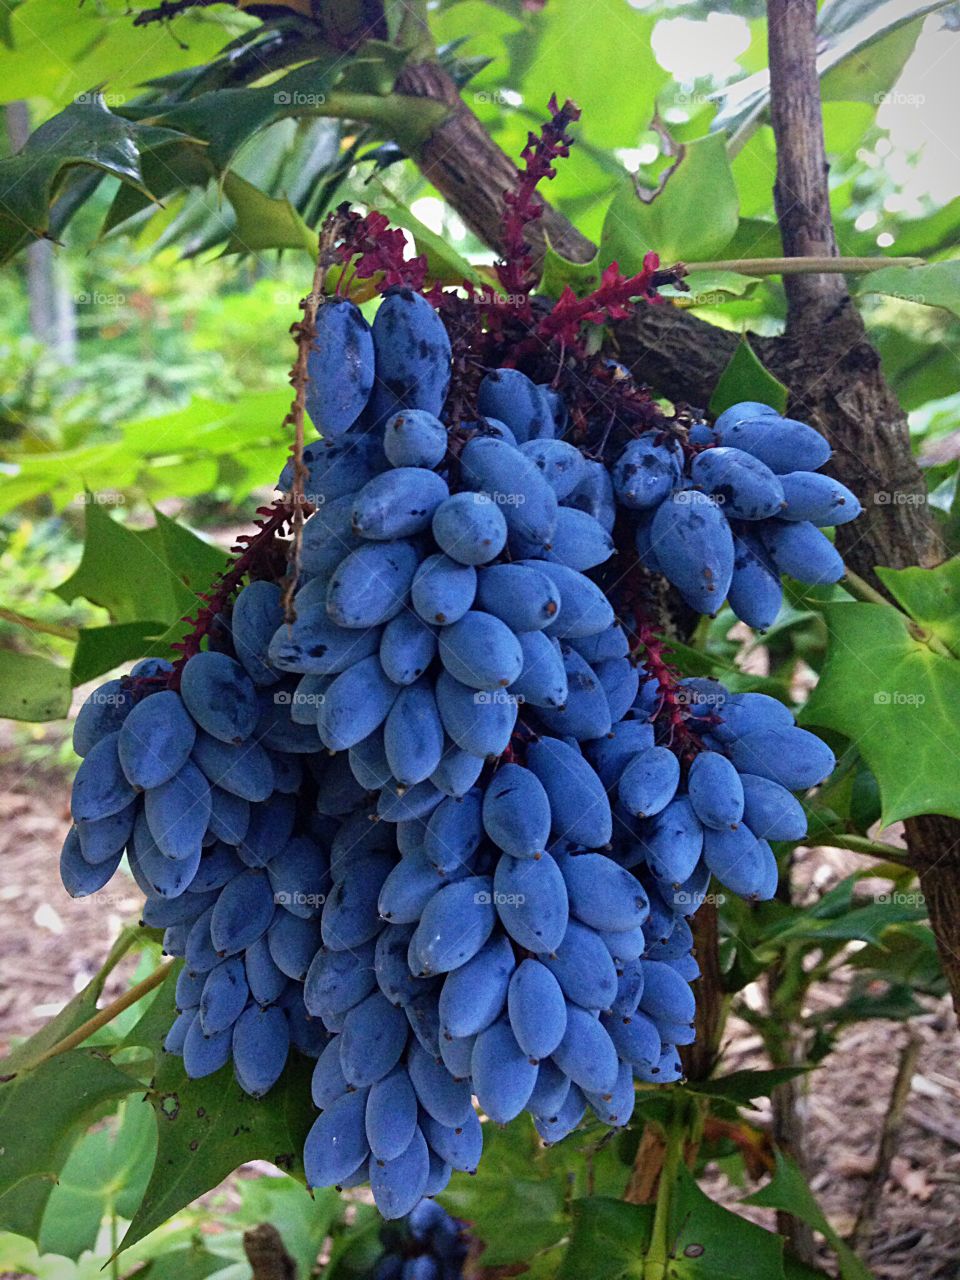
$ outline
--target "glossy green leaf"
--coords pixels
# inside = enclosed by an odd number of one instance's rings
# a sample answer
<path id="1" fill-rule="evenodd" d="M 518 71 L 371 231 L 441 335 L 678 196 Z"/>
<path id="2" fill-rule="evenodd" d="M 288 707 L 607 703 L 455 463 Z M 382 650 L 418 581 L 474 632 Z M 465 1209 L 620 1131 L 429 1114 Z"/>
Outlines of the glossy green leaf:
<path id="1" fill-rule="evenodd" d="M 47 658 L 3 648 L 0 652 L 0 717 L 29 722 L 41 722 L 63 718 L 70 708 L 70 673 L 68 669 Z"/>
<path id="2" fill-rule="evenodd" d="M 70 681 L 74 686 L 86 683 L 129 661 L 135 661 L 154 654 L 152 642 L 159 632 L 158 624 L 150 621 L 139 621 L 96 627 L 81 628 L 71 664 Z"/>
<path id="3" fill-rule="evenodd" d="M 598 1197 L 574 1202 L 574 1231 L 559 1274 L 559 1280 L 578 1280 L 587 1275 L 596 1280 L 642 1280 L 658 1262 L 665 1268 L 659 1273 L 674 1280 L 783 1280 L 783 1239 L 713 1202 L 700 1190 L 692 1176 L 682 1164 L 670 1198 L 667 1237 L 668 1257 L 653 1258 L 653 1207 L 631 1205 Z"/>
<path id="4" fill-rule="evenodd" d="M 226 254 L 244 254 L 275 249 L 296 249 L 304 251 L 315 258 L 317 250 L 317 235 L 307 225 L 292 204 L 286 199 L 272 197 L 230 170 L 224 177 L 224 190 L 233 207 L 237 222 L 224 250 Z"/>
<path id="5" fill-rule="evenodd" d="M 743 1070 L 703 1081 L 688 1082 L 687 1086 L 691 1091 L 745 1106 L 759 1098 L 768 1096 L 779 1085 L 805 1073 L 806 1067 L 784 1067 L 765 1070 Z"/>
<path id="6" fill-rule="evenodd" d="M 593 1280 L 643 1280 L 643 1258 L 649 1245 L 653 1221 L 653 1206 L 628 1204 L 621 1201 L 602 1197 L 591 1197 L 575 1201 L 572 1207 L 573 1230 L 559 1273 L 559 1280 L 580 1280 L 588 1275 Z"/>
<path id="7" fill-rule="evenodd" d="M 732 405 L 742 401 L 753 400 L 770 405 L 781 413 L 785 412 L 787 401 L 787 388 L 765 368 L 754 352 L 747 339 L 743 337 L 717 383 L 710 404 L 711 412 L 718 414 Z"/>
<path id="8" fill-rule="evenodd" d="M 783 1275 L 783 1239 L 717 1204 L 703 1193 L 685 1166 L 681 1164 L 676 1189 L 671 1201 L 670 1227 L 671 1267 L 676 1280 L 779 1280 Z"/>
<path id="9" fill-rule="evenodd" d="M 913 268 L 905 267 L 882 267 L 882 262 L 879 269 L 864 276 L 858 288 L 859 295 L 883 294 L 906 301 L 933 307 L 941 307 L 960 317 L 960 260 L 950 260 Z"/>
<path id="10" fill-rule="evenodd" d="M 538 1252 L 556 1245 L 570 1229 L 569 1204 L 572 1195 L 586 1193 L 592 1176 L 594 1189 L 601 1195 L 621 1196 L 629 1173 L 612 1144 L 596 1149 L 594 1136 L 583 1133 L 572 1135 L 566 1142 L 544 1149 L 527 1118 L 521 1117 L 503 1129 L 485 1125 L 484 1157 L 476 1176 L 455 1175 L 441 1201 L 450 1212 L 473 1223 L 474 1232 L 485 1244 L 484 1263 L 490 1266 L 507 1266 L 528 1260 Z"/>
<path id="11" fill-rule="evenodd" d="M 136 532 L 112 519 L 100 504 L 92 501 L 85 506 L 85 534 L 83 556 L 75 572 L 55 592 L 68 603 L 81 596 L 107 609 L 113 619 L 123 623 L 148 621 L 157 623 L 159 631 L 195 609 L 199 598 L 216 572 L 224 567 L 225 555 L 158 511 L 154 528 Z"/>
<path id="12" fill-rule="evenodd" d="M 37 130 L 18 154 L 0 162 L 0 262 L 9 259 L 20 247 L 48 231 L 50 206 L 66 171 L 80 165 L 100 170 L 147 193 L 140 165 L 140 149 L 145 145 L 154 145 L 166 135 L 163 129 L 134 123 L 112 112 L 98 92 L 84 94 Z"/>
<path id="13" fill-rule="evenodd" d="M 234 1259 L 224 1254 L 215 1253 L 195 1243 L 184 1247 L 168 1250 L 149 1260 L 145 1266 L 133 1274 L 146 1280 L 203 1280 L 212 1275 L 231 1269 L 235 1275 L 237 1265 Z"/>
<path id="14" fill-rule="evenodd" d="M 278 1084 L 263 1099 L 253 1099 L 239 1088 L 230 1065 L 203 1079 L 188 1080 L 181 1060 L 173 1055 L 162 1055 L 151 1096 L 156 1118 L 158 1139 L 157 1158 L 146 1192 L 120 1247 L 128 1248 L 185 1206 L 216 1186 L 239 1166 L 254 1159 L 268 1160 L 283 1170 L 302 1178 L 302 1150 L 306 1134 L 316 1114 L 309 1097 L 312 1062 L 293 1054 Z"/>
<path id="15" fill-rule="evenodd" d="M 623 182 L 607 210 L 601 242 L 601 262 L 617 261 L 624 272 L 633 273 L 641 269 L 644 254 L 653 249 L 664 265 L 677 261 L 706 261 L 717 257 L 736 231 L 738 219 L 737 194 L 723 138 L 716 134 L 684 146 L 658 191 L 646 196 L 640 193 L 632 176 Z"/>
<path id="16" fill-rule="evenodd" d="M 877 575 L 901 606 L 928 631 L 937 636 L 956 657 L 960 660 L 960 557 L 954 557 L 931 570 L 915 567 L 898 570 L 884 567 L 877 568 Z"/>
<path id="17" fill-rule="evenodd" d="M 776 1152 L 776 1170 L 772 1179 L 766 1186 L 744 1200 L 744 1204 L 783 1210 L 806 1222 L 825 1238 L 837 1256 L 842 1280 L 871 1280 L 870 1272 L 831 1226 L 795 1164 L 781 1153 Z"/>
<path id="18" fill-rule="evenodd" d="M 46 1205 L 75 1141 L 102 1105 L 142 1089 L 142 1083 L 94 1050 L 76 1049 L 54 1057 L 36 1067 L 23 1069 L 0 1083 L 0 1131 L 3 1135 L 3 1158 L 0 1162 L 0 1218 L 9 1229 L 36 1239 Z"/>
<path id="19" fill-rule="evenodd" d="M 960 798 L 956 785 L 957 761 L 960 757 L 960 727 L 955 710 L 960 703 L 960 661 L 935 653 L 912 633 L 910 621 L 890 607 L 865 603 L 821 605 L 829 632 L 829 651 L 817 685 L 800 718 L 805 725 L 818 725 L 841 732 L 854 741 L 877 779 L 882 796 L 883 825 L 917 814 L 939 813 L 960 818 Z"/>

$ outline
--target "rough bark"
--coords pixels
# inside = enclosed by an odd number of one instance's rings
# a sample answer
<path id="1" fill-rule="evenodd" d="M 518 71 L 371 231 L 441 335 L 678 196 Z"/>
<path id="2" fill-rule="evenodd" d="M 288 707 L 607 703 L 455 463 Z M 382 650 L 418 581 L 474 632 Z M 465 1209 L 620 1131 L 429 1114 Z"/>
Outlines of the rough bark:
<path id="1" fill-rule="evenodd" d="M 864 517 L 839 530 L 838 542 L 848 564 L 869 579 L 875 566 L 933 565 L 943 558 L 943 549 L 925 502 L 924 479 L 910 452 L 907 419 L 885 379 L 877 354 L 869 341 L 861 318 L 840 275 L 785 276 L 788 310 L 785 338 L 773 348 L 771 366 L 790 389 L 791 407 L 825 432 L 835 449 L 834 470 L 864 501 Z M 771 80 L 771 115 L 777 148 L 776 201 L 786 255 L 837 253 L 827 194 L 827 170 L 815 59 L 816 0 L 768 0 Z M 918 869 L 942 963 L 956 1007 L 960 1009 L 960 822 L 933 814 L 907 822 L 908 851 Z"/>

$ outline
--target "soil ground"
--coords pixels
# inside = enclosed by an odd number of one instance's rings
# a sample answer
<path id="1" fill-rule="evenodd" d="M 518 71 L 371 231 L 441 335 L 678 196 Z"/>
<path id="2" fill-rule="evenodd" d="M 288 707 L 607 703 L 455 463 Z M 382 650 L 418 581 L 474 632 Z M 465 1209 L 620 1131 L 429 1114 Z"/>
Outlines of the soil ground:
<path id="1" fill-rule="evenodd" d="M 94 975 L 123 925 L 136 918 L 140 897 L 132 881 L 115 880 L 93 901 L 72 902 L 60 885 L 57 867 L 59 847 L 68 824 L 66 780 L 16 762 L 8 740 L 0 746 L 0 965 L 5 976 L 0 993 L 0 1050 L 13 1038 L 31 1035 Z M 879 1280 L 954 1280 L 960 1276 L 960 1071 L 957 1060 L 957 1029 L 948 1001 L 925 1000 L 925 1013 L 911 1024 L 921 1043 L 899 1142 L 877 1209 L 875 1225 L 860 1252 Z M 907 1031 L 901 1023 L 874 1021 L 856 1025 L 843 1035 L 839 1049 L 811 1074 L 804 1109 L 811 1183 L 834 1228 L 843 1236 L 852 1228 L 863 1194 Z M 857 860 L 833 850 L 814 850 L 803 855 L 802 878 L 824 889 L 853 868 Z M 725 1070 L 765 1065 L 757 1037 L 746 1024 L 728 1026 Z M 708 1189 L 733 1205 L 743 1192 L 726 1186 L 719 1172 L 707 1173 Z M 840 1000 L 842 979 L 814 990 L 812 999 L 820 1006 Z M 107 999 L 122 991 L 128 974 L 122 966 L 107 985 Z M 769 1119 L 762 1109 L 756 1119 L 762 1127 Z"/>

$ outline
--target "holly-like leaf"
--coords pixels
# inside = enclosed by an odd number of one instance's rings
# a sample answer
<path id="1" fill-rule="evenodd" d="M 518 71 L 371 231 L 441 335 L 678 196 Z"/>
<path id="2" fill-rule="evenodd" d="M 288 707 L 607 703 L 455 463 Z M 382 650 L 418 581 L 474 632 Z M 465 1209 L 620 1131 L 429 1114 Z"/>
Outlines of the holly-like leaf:
<path id="1" fill-rule="evenodd" d="M 0 1086 L 0 1129 L 3 1133 L 3 1156 L 0 1162 L 0 1217 L 6 1228 L 35 1240 L 49 1197 L 76 1140 L 103 1104 L 142 1089 L 142 1083 L 95 1050 L 78 1049 L 57 1055 L 34 1067 L 12 1072 Z"/>
<path id="2" fill-rule="evenodd" d="M 24 244 L 48 231 L 50 209 L 66 171 L 80 165 L 95 168 L 135 187 L 149 198 L 140 165 L 140 148 L 158 143 L 167 135 L 165 130 L 135 123 L 113 113 L 96 90 L 81 96 L 34 132 L 18 154 L 0 162 L 0 261 L 6 261 Z"/>
<path id="3" fill-rule="evenodd" d="M 759 1070 L 742 1070 L 708 1080 L 688 1083 L 687 1088 L 691 1091 L 745 1106 L 758 1098 L 769 1096 L 778 1085 L 805 1073 L 806 1067 L 799 1066 Z"/>
<path id="4" fill-rule="evenodd" d="M 871 603 L 836 603 L 821 606 L 830 636 L 827 657 L 816 688 L 800 716 L 802 723 L 835 729 L 855 742 L 877 780 L 881 792 L 883 825 L 924 812 L 960 817 L 960 798 L 956 789 L 955 762 L 960 753 L 960 731 L 955 710 L 960 703 L 960 660 L 933 651 L 917 633 L 917 626 L 944 634 L 944 643 L 956 644 L 956 620 L 948 618 L 949 602 L 958 588 L 956 560 L 932 570 L 885 571 L 892 592 L 902 591 L 904 602 L 917 611 L 913 621 L 893 608 Z"/>
<path id="5" fill-rule="evenodd" d="M 587 1275 L 593 1280 L 639 1280 L 643 1273 L 643 1259 L 649 1245 L 653 1222 L 653 1206 L 628 1204 L 621 1201 L 602 1197 L 592 1197 L 573 1202 L 573 1231 L 559 1274 L 559 1280 L 580 1280 Z"/>
<path id="6" fill-rule="evenodd" d="M 150 1099 L 155 1110 L 158 1141 L 157 1158 L 146 1192 L 120 1247 L 127 1249 L 191 1202 L 217 1185 L 240 1165 L 255 1159 L 267 1160 L 302 1179 L 302 1150 L 306 1134 L 316 1115 L 310 1101 L 311 1062 L 298 1055 L 292 1056 L 279 1082 L 263 1099 L 255 1100 L 241 1090 L 229 1065 L 200 1080 L 187 1079 L 180 1057 L 162 1055 Z"/>
<path id="7" fill-rule="evenodd" d="M 315 257 L 317 248 L 317 236 L 287 199 L 272 197 L 230 170 L 224 177 L 224 190 L 236 214 L 236 225 L 224 250 L 225 254 L 244 254 L 273 249 L 300 249 Z"/>
<path id="8" fill-rule="evenodd" d="M 744 1200 L 744 1204 L 783 1210 L 807 1223 L 824 1237 L 837 1255 L 842 1280 L 872 1280 L 869 1271 L 831 1226 L 796 1165 L 781 1153 L 777 1151 L 775 1175 L 766 1186 Z"/>
<path id="9" fill-rule="evenodd" d="M 45 657 L 3 649 L 0 652 L 0 717 L 22 721 L 39 722 L 60 719 L 66 715 L 70 706 L 70 671 Z"/>
<path id="10" fill-rule="evenodd" d="M 97 627 L 81 628 L 71 664 L 70 681 L 74 686 L 83 684 L 127 662 L 154 654 L 154 642 L 158 629 L 156 622 L 138 621 Z"/>
<path id="11" fill-rule="evenodd" d="M 743 337 L 717 383 L 710 404 L 711 411 L 716 414 L 736 403 L 748 400 L 758 401 L 771 406 L 781 413 L 785 412 L 787 401 L 787 389 L 758 359 L 747 339 Z"/>
<path id="12" fill-rule="evenodd" d="M 653 1206 L 638 1206 L 596 1197 L 574 1203 L 574 1231 L 559 1274 L 559 1280 L 578 1280 L 588 1275 L 594 1280 L 641 1280 L 658 1262 L 671 1280 L 784 1280 L 782 1238 L 727 1210 L 704 1195 L 687 1169 L 682 1164 L 670 1197 L 666 1248 L 668 1256 L 654 1258 L 654 1251 L 659 1247 L 653 1238 Z"/>
<path id="13" fill-rule="evenodd" d="M 596 1149 L 594 1139 L 584 1132 L 570 1137 L 566 1142 L 544 1150 L 532 1126 L 523 1117 L 502 1129 L 485 1125 L 484 1159 L 476 1176 L 456 1175 L 440 1200 L 450 1212 L 471 1222 L 474 1234 L 486 1244 L 483 1256 L 485 1266 L 505 1266 L 528 1261 L 539 1252 L 557 1244 L 570 1230 L 569 1204 L 571 1196 L 587 1192 L 589 1183 L 602 1195 L 621 1196 L 629 1173 L 612 1144 Z"/>
<path id="14" fill-rule="evenodd" d="M 676 1280 L 783 1280 L 783 1239 L 722 1207 L 703 1193 L 685 1166 L 681 1164 L 675 1193 L 672 1198 L 670 1220 L 671 1271 Z"/>
<path id="15" fill-rule="evenodd" d="M 92 500 L 86 504 L 84 549 L 80 564 L 68 580 L 55 589 L 57 594 L 68 603 L 81 596 L 107 609 L 113 619 L 121 623 L 156 622 L 158 634 L 196 607 L 198 597 L 225 563 L 224 554 L 160 512 L 155 512 L 156 527 L 144 531 L 132 530 L 112 519 L 101 506 Z"/>
<path id="16" fill-rule="evenodd" d="M 663 265 L 679 261 L 703 261 L 715 258 L 732 237 L 738 225 L 738 198 L 723 137 L 716 134 L 686 145 L 658 190 L 651 194 L 640 193 L 632 176 L 623 183 L 608 207 L 601 239 L 601 261 L 616 261 L 625 274 L 641 270 L 644 255 L 651 250 L 658 254 Z"/>

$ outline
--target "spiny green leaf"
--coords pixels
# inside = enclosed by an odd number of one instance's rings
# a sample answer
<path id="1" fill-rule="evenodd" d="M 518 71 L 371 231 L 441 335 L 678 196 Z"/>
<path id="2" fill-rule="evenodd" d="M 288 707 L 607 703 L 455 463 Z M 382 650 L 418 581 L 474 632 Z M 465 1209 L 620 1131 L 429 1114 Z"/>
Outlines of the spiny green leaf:
<path id="1" fill-rule="evenodd" d="M 485 1125 L 485 1155 L 476 1176 L 455 1176 L 441 1200 L 450 1212 L 472 1222 L 475 1234 L 485 1242 L 484 1261 L 488 1266 L 505 1266 L 530 1259 L 537 1252 L 557 1244 L 570 1229 L 569 1204 L 571 1196 L 587 1191 L 589 1177 L 598 1193 L 621 1196 L 629 1173 L 612 1143 L 598 1149 L 589 1133 L 574 1134 L 565 1142 L 544 1150 L 532 1126 L 522 1117 L 502 1129 Z"/>
<path id="2" fill-rule="evenodd" d="M 71 664 L 70 679 L 74 686 L 83 684 L 127 662 L 154 654 L 153 644 L 159 629 L 157 622 L 139 621 L 96 627 L 81 628 Z"/>
<path id="3" fill-rule="evenodd" d="M 744 1204 L 783 1210 L 807 1223 L 823 1236 L 837 1255 L 842 1280 L 872 1280 L 869 1271 L 843 1241 L 830 1224 L 796 1165 L 781 1153 L 776 1152 L 776 1173 L 766 1186 L 744 1200 Z"/>
<path id="4" fill-rule="evenodd" d="M 0 262 L 9 259 L 22 245 L 45 233 L 49 224 L 49 211 L 65 171 L 79 165 L 93 167 L 136 187 L 149 198 L 140 165 L 140 147 L 156 144 L 168 135 L 166 130 L 132 122 L 113 113 L 96 91 L 81 96 L 36 131 L 17 155 L 0 162 Z"/>
<path id="5" fill-rule="evenodd" d="M 317 237 L 287 199 L 272 197 L 230 170 L 224 177 L 224 190 L 234 209 L 238 222 L 224 249 L 225 254 L 245 254 L 274 249 L 300 249 L 315 257 L 317 249 Z"/>
<path id="6" fill-rule="evenodd" d="M 593 1280 L 641 1280 L 644 1270 L 643 1259 L 649 1245 L 653 1221 L 653 1206 L 628 1204 L 621 1201 L 602 1197 L 576 1200 L 573 1205 L 573 1231 L 559 1274 L 559 1280 L 580 1280 L 588 1275 Z"/>
<path id="7" fill-rule="evenodd" d="M 83 1251 L 94 1249 L 103 1218 L 114 1211 L 127 1219 L 134 1214 L 147 1183 L 155 1156 L 156 1130 L 152 1110 L 145 1098 L 123 1101 L 114 1123 L 88 1132 L 72 1149 L 49 1199 L 40 1229 L 39 1244 L 41 1251 L 78 1259 Z"/>
<path id="8" fill-rule="evenodd" d="M 783 1239 L 726 1209 L 705 1195 L 685 1166 L 681 1163 L 676 1190 L 671 1200 L 670 1233 L 672 1275 L 678 1280 L 783 1280 Z"/>
<path id="9" fill-rule="evenodd" d="M 960 661 L 936 654 L 912 633 L 910 620 L 890 607 L 865 602 L 821 605 L 829 633 L 828 651 L 818 684 L 800 717 L 803 724 L 832 728 L 854 741 L 877 779 L 882 799 L 882 821 L 884 825 L 918 814 L 937 813 L 960 818 L 960 797 L 956 785 L 956 762 L 960 754 L 960 727 L 955 710 L 960 703 Z"/>
<path id="10" fill-rule="evenodd" d="M 265 1159 L 302 1178 L 302 1150 L 306 1134 L 316 1114 L 310 1101 L 311 1062 L 298 1055 L 292 1056 L 279 1082 L 263 1099 L 254 1099 L 241 1090 L 229 1065 L 200 1080 L 188 1080 L 180 1058 L 163 1054 L 150 1099 L 155 1110 L 158 1138 L 157 1160 L 143 1199 L 120 1248 L 125 1248 L 138 1241 L 192 1201 L 214 1187 L 242 1164 L 255 1159 Z"/>

